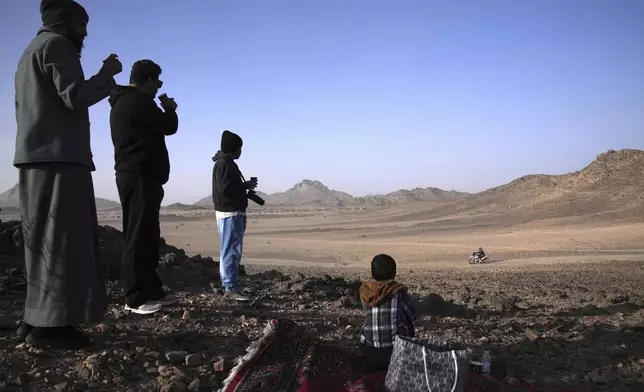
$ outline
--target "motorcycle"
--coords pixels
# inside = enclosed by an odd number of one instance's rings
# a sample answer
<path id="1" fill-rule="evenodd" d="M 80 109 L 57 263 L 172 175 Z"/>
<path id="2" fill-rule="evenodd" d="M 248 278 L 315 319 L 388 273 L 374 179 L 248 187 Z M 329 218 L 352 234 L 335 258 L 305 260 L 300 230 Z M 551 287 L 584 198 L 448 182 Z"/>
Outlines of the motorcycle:
<path id="1" fill-rule="evenodd" d="M 480 264 L 487 260 L 488 258 L 488 256 L 486 255 L 482 257 L 476 256 L 478 255 L 472 255 L 474 256 L 470 256 L 468 260 L 468 264 Z"/>

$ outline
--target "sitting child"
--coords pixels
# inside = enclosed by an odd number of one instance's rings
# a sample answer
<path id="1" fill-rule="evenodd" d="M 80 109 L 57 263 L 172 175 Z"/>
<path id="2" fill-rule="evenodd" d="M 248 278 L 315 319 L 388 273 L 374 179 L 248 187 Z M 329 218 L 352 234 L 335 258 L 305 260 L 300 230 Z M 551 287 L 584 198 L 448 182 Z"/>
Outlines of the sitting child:
<path id="1" fill-rule="evenodd" d="M 415 336 L 414 322 L 416 318 L 414 309 L 406 287 L 394 280 L 396 275 L 396 262 L 390 255 L 381 254 L 374 257 L 371 264 L 372 281 L 363 282 L 360 288 L 360 296 L 365 312 L 365 319 L 362 329 L 360 340 L 360 348 L 363 355 L 376 367 L 380 370 L 387 370 L 393 349 L 393 343 L 396 335 L 411 337 Z"/>

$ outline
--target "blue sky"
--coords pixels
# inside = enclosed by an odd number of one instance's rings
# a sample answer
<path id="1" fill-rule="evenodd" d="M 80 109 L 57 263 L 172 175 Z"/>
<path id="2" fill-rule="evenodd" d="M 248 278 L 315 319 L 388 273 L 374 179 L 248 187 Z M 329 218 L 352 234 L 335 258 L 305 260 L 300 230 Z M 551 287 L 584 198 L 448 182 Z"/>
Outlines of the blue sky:
<path id="1" fill-rule="evenodd" d="M 357 195 L 428 186 L 476 192 L 530 173 L 561 173 L 580 169 L 607 149 L 644 148 L 644 0 L 460 0 L 449 1 L 373 0 L 198 0 L 174 1 L 80 0 L 90 15 L 89 33 L 82 61 L 87 75 L 95 73 L 109 54 L 117 52 L 125 68 L 116 81 L 126 85 L 133 61 L 148 57 L 163 66 L 164 90 L 179 103 L 180 128 L 178 134 L 167 139 L 173 167 L 164 202 L 193 202 L 210 193 L 211 157 L 217 150 L 222 129 L 234 130 L 246 140 L 240 164 L 247 176 L 259 176 L 261 191 L 282 191 L 305 178 L 319 180 L 331 187 Z M 0 190 L 17 182 L 17 171 L 12 165 L 15 131 L 13 76 L 20 55 L 41 24 L 38 0 L 0 0 Z M 97 196 L 117 199 L 113 169 L 113 152 L 109 130 L 109 106 L 106 100 L 91 108 L 92 144 L 97 170 L 94 175 Z"/>

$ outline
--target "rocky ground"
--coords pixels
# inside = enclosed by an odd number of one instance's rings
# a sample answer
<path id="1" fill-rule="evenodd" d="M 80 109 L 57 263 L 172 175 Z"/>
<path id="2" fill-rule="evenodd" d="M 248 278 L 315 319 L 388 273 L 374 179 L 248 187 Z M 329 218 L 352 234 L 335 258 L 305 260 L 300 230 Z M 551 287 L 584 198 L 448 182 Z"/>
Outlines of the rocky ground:
<path id="1" fill-rule="evenodd" d="M 101 227 L 102 255 L 110 282 L 111 302 L 105 322 L 86 329 L 96 343 L 94 347 L 83 352 L 32 349 L 12 340 L 16 324 L 21 316 L 26 286 L 20 254 L 21 238 L 17 223 L 0 223 L 0 276 L 0 390 L 59 391 L 77 390 L 116 391 L 216 391 L 237 357 L 243 354 L 250 342 L 260 337 L 266 321 L 272 318 L 292 318 L 323 339 L 354 348 L 361 321 L 357 287 L 368 271 L 317 269 L 289 269 L 273 270 L 248 267 L 242 283 L 257 300 L 245 305 L 227 302 L 217 291 L 218 278 L 217 263 L 209 258 L 187 257 L 182 251 L 162 243 L 163 261 L 159 269 L 164 283 L 182 299 L 180 303 L 149 317 L 124 312 L 123 292 L 118 280 L 119 231 L 106 227 Z M 494 371 L 503 374 L 508 383 L 526 383 L 541 387 L 574 387 L 583 391 L 640 391 L 644 380 L 644 262 L 614 263 L 527 267 L 515 270 L 486 268 L 399 271 L 399 280 L 409 285 L 422 317 L 417 326 L 420 337 L 464 343 L 478 353 L 485 349 L 492 350 Z"/>

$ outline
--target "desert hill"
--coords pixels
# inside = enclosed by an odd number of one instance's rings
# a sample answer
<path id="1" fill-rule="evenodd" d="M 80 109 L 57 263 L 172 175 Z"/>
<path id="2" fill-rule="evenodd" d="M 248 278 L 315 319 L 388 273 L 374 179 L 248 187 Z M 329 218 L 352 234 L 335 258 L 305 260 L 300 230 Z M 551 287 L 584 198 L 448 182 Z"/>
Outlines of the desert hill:
<path id="1" fill-rule="evenodd" d="M 20 202 L 19 193 L 19 184 L 16 184 L 11 188 L 1 194 L 0 195 L 0 207 L 8 207 L 19 208 L 19 200 Z"/>
<path id="2" fill-rule="evenodd" d="M 302 205 L 306 204 L 330 206 L 342 206 L 346 203 L 350 203 L 354 198 L 347 193 L 329 189 L 325 185 L 318 181 L 306 179 L 284 192 L 276 193 L 269 195 L 267 200 L 270 204 L 283 205 Z"/>
<path id="3" fill-rule="evenodd" d="M 581 216 L 612 217 L 623 220 L 644 219 L 644 150 L 625 149 L 617 151 L 612 150 L 602 154 L 580 171 L 558 175 L 537 174 L 527 175 L 500 186 L 475 194 L 431 188 L 400 190 L 384 195 L 373 195 L 361 197 L 354 197 L 346 193 L 330 189 L 319 181 L 305 180 L 284 192 L 261 196 L 271 205 L 344 207 L 355 206 L 370 206 L 405 205 L 411 202 L 430 202 L 421 205 L 414 203 L 414 212 L 408 212 L 408 219 L 428 219 L 459 215 L 495 214 L 513 215 L 518 221 L 525 220 Z M 195 205 L 211 207 L 212 201 L 209 195 Z"/>
<path id="4" fill-rule="evenodd" d="M 162 211 L 186 211 L 203 210 L 208 208 L 197 205 L 188 205 L 180 203 L 174 203 L 169 205 L 160 207 Z"/>
<path id="5" fill-rule="evenodd" d="M 200 207 L 208 208 L 212 208 L 213 206 L 212 196 L 210 195 L 204 197 L 195 203 L 194 205 Z M 260 191 L 256 191 L 257 194 L 261 197 L 266 200 L 268 200 L 269 196 L 269 195 Z"/>
<path id="6" fill-rule="evenodd" d="M 465 200 L 473 196 L 473 194 L 451 190 L 447 191 L 433 187 L 426 188 L 416 188 L 409 190 L 403 189 L 383 195 L 371 195 L 354 198 L 353 202 L 365 205 L 383 206 L 393 204 L 398 204 L 417 201 L 426 201 L 438 203 L 442 203 Z"/>
<path id="7" fill-rule="evenodd" d="M 4 207 L 7 208 L 19 208 L 20 204 L 19 187 L 18 183 L 16 185 L 1 194 L 0 195 L 0 208 Z M 95 198 L 97 210 L 101 210 L 120 209 L 120 203 L 110 200 L 97 197 Z"/>
<path id="8" fill-rule="evenodd" d="M 423 201 L 448 202 L 465 199 L 472 196 L 468 193 L 453 191 L 446 191 L 436 188 L 417 188 L 410 190 L 403 189 L 384 195 L 372 195 L 361 197 L 355 197 L 345 192 L 330 189 L 319 181 L 305 179 L 284 192 L 269 194 L 258 192 L 260 196 L 264 198 L 269 205 L 295 206 L 314 206 L 337 207 L 366 206 L 382 206 L 413 201 Z M 198 201 L 195 205 L 212 207 L 212 199 L 210 195 Z"/>
<path id="9" fill-rule="evenodd" d="M 98 210 L 120 210 L 121 206 L 119 202 L 114 201 L 98 197 L 95 198 L 96 204 L 97 211 Z"/>
<path id="10" fill-rule="evenodd" d="M 644 218 L 644 151 L 631 149 L 612 151 L 601 154 L 583 170 L 561 175 L 549 175 L 541 174 L 524 176 L 508 183 L 482 192 L 464 200 L 445 204 L 422 211 L 422 218 L 436 218 L 449 215 L 500 214 L 514 215 L 526 220 L 564 217 L 597 216 L 611 216 L 618 219 L 639 220 Z"/>

